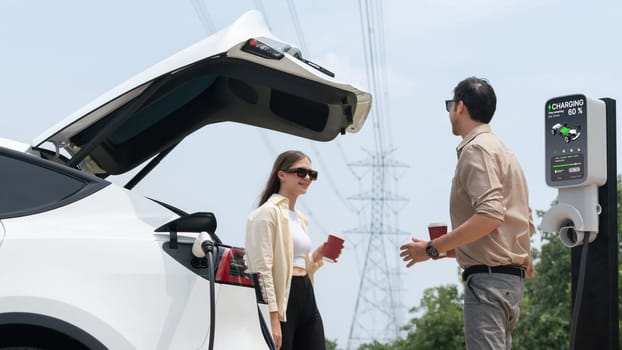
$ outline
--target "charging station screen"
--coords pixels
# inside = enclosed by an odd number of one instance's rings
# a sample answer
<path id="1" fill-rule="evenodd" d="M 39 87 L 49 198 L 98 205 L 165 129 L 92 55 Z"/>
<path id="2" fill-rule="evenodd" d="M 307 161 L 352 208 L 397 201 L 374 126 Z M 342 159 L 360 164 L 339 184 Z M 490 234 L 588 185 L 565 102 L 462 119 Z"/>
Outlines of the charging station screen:
<path id="1" fill-rule="evenodd" d="M 583 183 L 586 174 L 587 134 L 587 98 L 583 95 L 571 95 L 548 100 L 545 106 L 545 114 L 546 118 L 545 125 L 545 144 L 547 164 L 547 184 L 551 186 L 565 186 Z"/>

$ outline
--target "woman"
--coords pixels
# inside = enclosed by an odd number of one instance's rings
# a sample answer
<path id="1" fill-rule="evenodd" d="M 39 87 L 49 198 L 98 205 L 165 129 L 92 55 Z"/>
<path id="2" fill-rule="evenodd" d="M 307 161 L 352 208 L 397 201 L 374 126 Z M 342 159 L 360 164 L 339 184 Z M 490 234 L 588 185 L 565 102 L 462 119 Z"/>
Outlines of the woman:
<path id="1" fill-rule="evenodd" d="M 311 159 L 300 151 L 286 151 L 279 155 L 275 161 L 265 188 L 260 197 L 259 207 L 250 214 L 248 219 L 245 245 L 250 271 L 261 274 L 261 287 L 269 306 L 272 335 L 277 349 L 289 350 L 294 349 L 325 350 L 325 340 L 322 320 L 316 305 L 312 284 L 314 272 L 322 266 L 324 243 L 311 253 L 311 242 L 307 232 L 307 217 L 295 209 L 297 197 L 306 193 L 311 182 L 317 179 L 318 172 L 311 169 Z"/>

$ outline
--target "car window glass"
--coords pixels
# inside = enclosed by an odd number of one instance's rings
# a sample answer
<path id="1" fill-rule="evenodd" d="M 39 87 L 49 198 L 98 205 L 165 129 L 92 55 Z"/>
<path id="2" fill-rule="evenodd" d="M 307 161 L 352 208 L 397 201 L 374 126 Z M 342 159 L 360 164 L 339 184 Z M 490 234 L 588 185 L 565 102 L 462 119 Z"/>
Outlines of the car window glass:
<path id="1" fill-rule="evenodd" d="M 177 86 L 171 91 L 167 91 L 165 95 L 160 96 L 135 114 L 108 139 L 112 144 L 121 144 L 130 140 L 144 131 L 152 127 L 164 118 L 168 117 L 182 107 L 202 93 L 213 84 L 217 76 L 209 74 L 197 77 Z"/>
<path id="2" fill-rule="evenodd" d="M 0 154 L 0 183 L 2 187 L 2 196 L 0 196 L 0 217 L 5 216 L 5 214 L 26 211 L 31 211 L 41 207 L 53 205 L 67 198 L 76 193 L 86 185 L 86 181 L 81 179 L 70 176 L 30 162 Z"/>

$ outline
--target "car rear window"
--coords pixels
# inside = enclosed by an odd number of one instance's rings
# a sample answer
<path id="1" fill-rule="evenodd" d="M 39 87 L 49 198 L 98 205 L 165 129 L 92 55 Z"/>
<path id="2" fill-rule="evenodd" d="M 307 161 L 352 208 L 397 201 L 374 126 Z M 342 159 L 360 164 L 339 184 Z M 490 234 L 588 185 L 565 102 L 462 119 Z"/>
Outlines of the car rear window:
<path id="1" fill-rule="evenodd" d="M 192 79 L 161 96 L 137 112 L 121 127 L 110 136 L 109 141 L 116 145 L 124 143 L 132 139 L 146 130 L 152 127 L 162 120 L 170 116 L 205 91 L 213 84 L 217 77 L 214 75 L 204 75 Z"/>
<path id="2" fill-rule="evenodd" d="M 0 185 L 2 189 L 0 199 L 0 218 L 6 218 L 27 215 L 52 209 L 78 200 L 104 186 L 107 182 L 102 180 L 85 178 L 73 173 L 71 169 L 65 167 L 68 171 L 47 160 L 39 159 L 33 156 L 14 152 L 4 153 L 0 151 Z"/>

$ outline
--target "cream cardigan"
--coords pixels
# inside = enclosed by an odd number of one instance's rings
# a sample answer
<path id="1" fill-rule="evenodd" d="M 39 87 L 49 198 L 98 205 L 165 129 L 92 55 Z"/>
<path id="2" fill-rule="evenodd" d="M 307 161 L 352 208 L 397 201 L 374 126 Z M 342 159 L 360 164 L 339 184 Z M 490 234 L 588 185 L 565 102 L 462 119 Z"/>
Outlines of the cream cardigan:
<path id="1" fill-rule="evenodd" d="M 280 322 L 286 322 L 286 313 L 293 269 L 293 241 L 290 236 L 289 227 L 289 202 L 287 198 L 278 194 L 273 194 L 264 204 L 250 213 L 247 221 L 245 247 L 250 273 L 260 273 L 262 291 L 267 300 L 270 312 L 278 311 Z M 314 272 L 323 265 L 323 261 L 315 263 L 312 258 L 312 251 L 306 258 L 306 269 L 312 284 Z M 308 218 L 297 210 L 297 215 L 305 233 L 307 232 Z"/>

